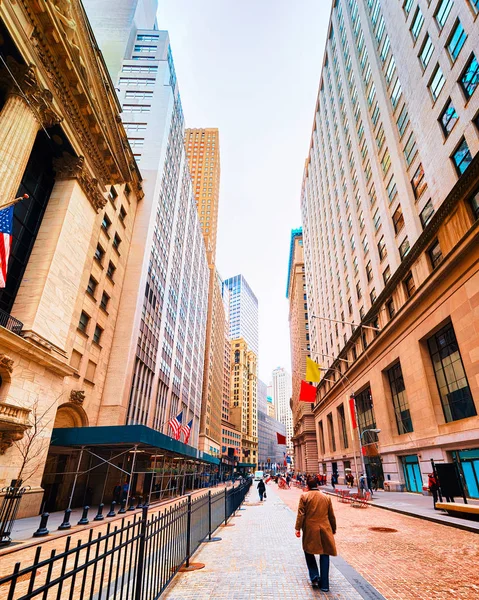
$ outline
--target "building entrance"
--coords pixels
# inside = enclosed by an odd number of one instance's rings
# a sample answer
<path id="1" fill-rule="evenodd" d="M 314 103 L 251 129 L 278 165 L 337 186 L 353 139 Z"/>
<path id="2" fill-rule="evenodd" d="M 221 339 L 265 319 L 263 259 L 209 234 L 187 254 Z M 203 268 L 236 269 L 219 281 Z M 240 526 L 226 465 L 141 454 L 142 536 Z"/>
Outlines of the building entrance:
<path id="1" fill-rule="evenodd" d="M 474 498 L 479 498 L 479 449 L 474 449 L 470 450 L 460 451 L 456 453 L 456 460 L 458 457 L 469 497 Z"/>
<path id="2" fill-rule="evenodd" d="M 410 455 L 401 457 L 406 485 L 406 490 L 412 492 L 421 493 L 423 485 L 421 472 L 417 455 Z"/>

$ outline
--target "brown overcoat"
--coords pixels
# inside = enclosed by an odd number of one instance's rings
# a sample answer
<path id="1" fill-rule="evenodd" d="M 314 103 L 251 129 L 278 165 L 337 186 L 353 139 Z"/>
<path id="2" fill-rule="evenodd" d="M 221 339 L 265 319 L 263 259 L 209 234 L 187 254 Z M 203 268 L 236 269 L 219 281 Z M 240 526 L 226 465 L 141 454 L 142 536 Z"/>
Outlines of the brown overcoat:
<path id="1" fill-rule="evenodd" d="M 330 497 L 317 490 L 312 490 L 301 495 L 299 503 L 295 529 L 303 531 L 303 550 L 310 554 L 325 554 L 333 556 L 337 555 L 336 547 L 334 537 L 336 530 L 336 521 Z"/>

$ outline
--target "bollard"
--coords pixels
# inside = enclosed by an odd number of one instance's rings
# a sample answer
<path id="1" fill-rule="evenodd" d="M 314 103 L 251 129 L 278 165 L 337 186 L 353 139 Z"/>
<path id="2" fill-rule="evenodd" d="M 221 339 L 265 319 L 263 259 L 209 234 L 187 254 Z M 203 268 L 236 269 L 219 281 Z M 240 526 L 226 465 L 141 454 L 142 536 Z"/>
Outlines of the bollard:
<path id="1" fill-rule="evenodd" d="M 137 503 L 136 509 L 144 508 L 143 507 L 143 498 L 141 495 L 138 500 L 138 505 Z"/>
<path id="2" fill-rule="evenodd" d="M 125 514 L 126 512 L 126 501 L 127 500 L 123 499 L 120 504 L 120 508 L 118 512 L 118 514 Z"/>
<path id="3" fill-rule="evenodd" d="M 57 528 L 60 530 L 66 530 L 71 528 L 70 519 L 71 509 L 67 508 L 65 511 L 63 521 L 59 527 Z"/>
<path id="4" fill-rule="evenodd" d="M 102 514 L 103 512 L 104 504 L 102 503 L 100 503 L 97 514 L 94 518 L 93 520 L 95 521 L 99 521 L 104 520 L 104 515 Z"/>
<path id="5" fill-rule="evenodd" d="M 131 498 L 130 501 L 130 507 L 128 509 L 129 511 L 133 511 L 135 510 L 135 506 L 134 506 L 136 498 Z"/>
<path id="6" fill-rule="evenodd" d="M 78 522 L 78 525 L 85 525 L 89 523 L 88 516 L 89 506 L 85 506 L 83 509 L 82 517 L 81 518 Z"/>
<path id="7" fill-rule="evenodd" d="M 109 517 L 113 517 L 116 515 L 115 511 L 116 501 L 113 500 L 111 504 L 110 509 L 106 516 L 107 518 Z"/>
<path id="8" fill-rule="evenodd" d="M 49 530 L 47 528 L 47 523 L 49 516 L 50 516 L 48 512 L 46 512 L 41 515 L 41 519 L 39 528 L 33 533 L 33 537 L 40 537 L 45 536 L 49 534 Z"/>

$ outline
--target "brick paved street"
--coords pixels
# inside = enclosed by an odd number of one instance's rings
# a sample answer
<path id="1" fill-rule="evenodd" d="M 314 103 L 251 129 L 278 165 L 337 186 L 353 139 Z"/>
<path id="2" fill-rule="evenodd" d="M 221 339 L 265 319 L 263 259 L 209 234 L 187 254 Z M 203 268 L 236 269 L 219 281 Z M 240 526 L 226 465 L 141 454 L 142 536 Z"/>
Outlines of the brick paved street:
<path id="1" fill-rule="evenodd" d="M 268 486 L 268 499 L 263 505 L 256 505 L 256 491 L 254 486 L 246 501 L 245 510 L 239 512 L 241 517 L 231 519 L 234 527 L 219 528 L 215 535 L 222 537 L 222 541 L 203 545 L 192 561 L 205 563 L 205 568 L 195 572 L 178 574 L 164 597 L 170 600 L 254 600 L 271 599 L 286 600 L 316 598 L 326 598 L 337 600 L 381 599 L 380 595 L 376 594 L 363 582 L 357 582 L 363 593 L 357 591 L 335 565 L 331 565 L 330 582 L 331 591 L 327 595 L 310 587 L 300 539 L 294 536 L 295 515 L 277 495 L 276 486 Z"/>
<path id="2" fill-rule="evenodd" d="M 468 532 L 377 508 L 356 509 L 333 498 L 338 525 L 336 540 L 339 554 L 388 600 L 477 600 L 479 596 L 479 536 L 475 533 Z M 295 512 L 301 492 L 297 488 L 285 491 L 278 491 L 279 495 Z M 370 527 L 384 527 L 396 529 L 396 533 L 371 532 Z"/>

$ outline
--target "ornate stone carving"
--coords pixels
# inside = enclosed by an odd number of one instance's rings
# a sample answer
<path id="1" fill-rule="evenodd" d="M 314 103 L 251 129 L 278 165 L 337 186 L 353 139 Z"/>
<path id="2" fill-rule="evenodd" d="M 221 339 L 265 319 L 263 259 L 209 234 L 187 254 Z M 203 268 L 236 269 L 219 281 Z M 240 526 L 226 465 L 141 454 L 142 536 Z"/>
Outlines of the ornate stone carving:
<path id="1" fill-rule="evenodd" d="M 42 87 L 38 82 L 34 65 L 23 65 L 14 60 L 11 56 L 7 56 L 6 62 L 8 66 L 0 68 L 0 86 L 9 94 L 14 94 L 22 98 L 29 106 L 32 110 L 39 124 L 45 127 L 51 127 L 62 120 L 52 107 L 53 101 L 52 93 L 47 89 Z"/>
<path id="2" fill-rule="evenodd" d="M 57 180 L 68 179 L 77 179 L 82 189 L 97 213 L 104 207 L 107 201 L 98 187 L 98 180 L 92 177 L 89 173 L 85 165 L 84 156 L 76 157 L 66 152 L 64 152 L 61 158 L 54 159 L 54 167 Z"/>
<path id="3" fill-rule="evenodd" d="M 19 441 L 23 437 L 24 433 L 23 432 L 7 431 L 0 431 L 0 455 L 2 455 L 12 446 L 15 441 Z"/>
<path id="4" fill-rule="evenodd" d="M 74 403 L 75 404 L 82 405 L 85 399 L 85 392 L 82 390 L 71 390 L 70 393 L 70 402 Z"/>
<path id="5" fill-rule="evenodd" d="M 10 357 L 5 354 L 0 354 L 0 368 L 1 368 L 5 369 L 8 373 L 12 373 L 13 371 L 14 362 Z"/>

